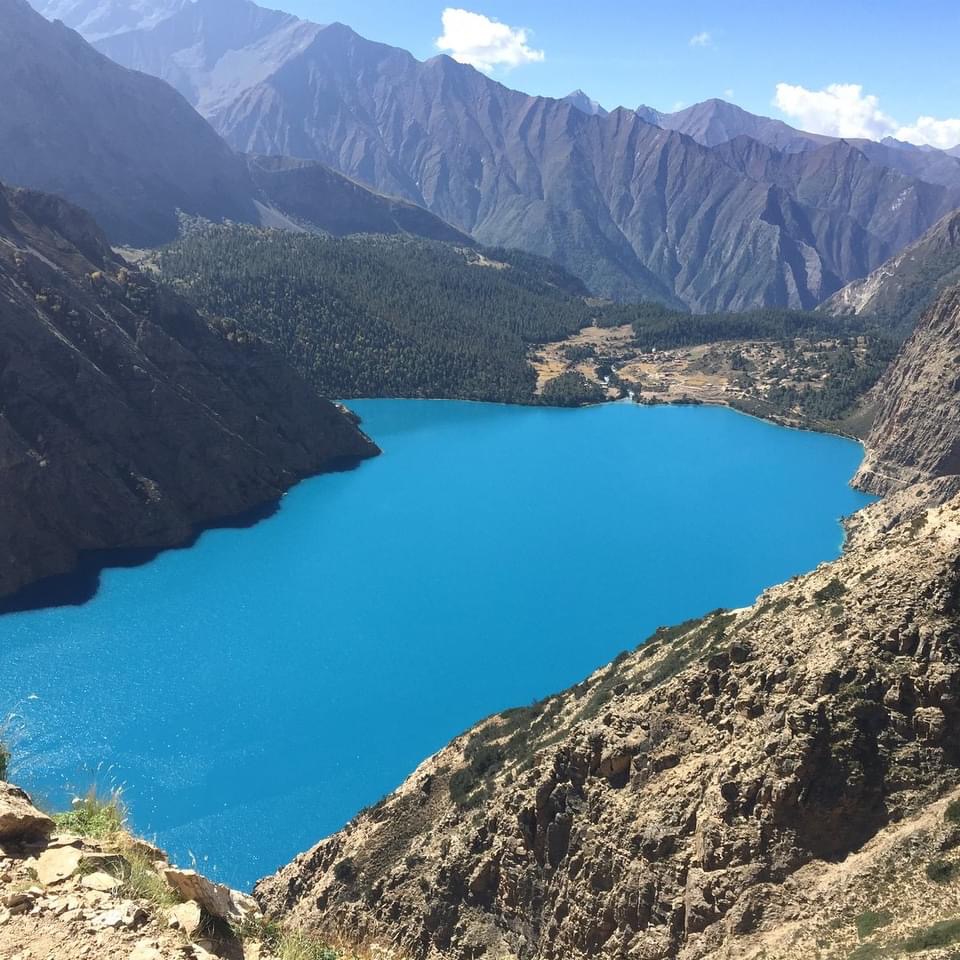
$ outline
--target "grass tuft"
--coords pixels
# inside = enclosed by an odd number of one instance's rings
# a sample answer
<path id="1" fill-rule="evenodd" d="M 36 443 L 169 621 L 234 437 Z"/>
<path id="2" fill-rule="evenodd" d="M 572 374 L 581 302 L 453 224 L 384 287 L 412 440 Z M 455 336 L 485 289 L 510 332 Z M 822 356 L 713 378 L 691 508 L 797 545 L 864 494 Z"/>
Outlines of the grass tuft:
<path id="1" fill-rule="evenodd" d="M 123 864 L 118 878 L 122 881 L 120 892 L 124 898 L 147 901 L 161 908 L 169 908 L 179 903 L 180 899 L 146 856 L 135 850 L 126 850 L 122 852 Z"/>
<path id="2" fill-rule="evenodd" d="M 255 941 L 264 945 L 279 960 L 346 960 L 345 955 L 328 944 L 300 930 L 285 930 L 277 921 L 265 918 L 248 918 L 239 926 L 234 928 L 233 933 L 240 941 Z"/>
<path id="3" fill-rule="evenodd" d="M 926 875 L 928 879 L 935 883 L 946 883 L 955 877 L 957 873 L 957 864 L 946 860 L 934 860 L 927 864 L 926 871 Z"/>
<path id="4" fill-rule="evenodd" d="M 856 918 L 856 926 L 858 935 L 861 939 L 865 939 L 872 935 L 875 931 L 887 925 L 892 921 L 892 917 L 890 913 L 884 910 L 880 911 L 868 910 Z"/>
<path id="5" fill-rule="evenodd" d="M 54 815 L 54 820 L 59 830 L 94 839 L 106 839 L 114 836 L 124 830 L 127 818 L 127 810 L 122 798 L 122 789 L 114 788 L 105 795 L 101 795 L 94 784 L 89 790 L 85 797 L 73 799 L 71 810 Z"/>
<path id="6" fill-rule="evenodd" d="M 281 934 L 276 950 L 278 960 L 340 960 L 342 955 L 332 947 L 300 931 L 291 931 Z"/>

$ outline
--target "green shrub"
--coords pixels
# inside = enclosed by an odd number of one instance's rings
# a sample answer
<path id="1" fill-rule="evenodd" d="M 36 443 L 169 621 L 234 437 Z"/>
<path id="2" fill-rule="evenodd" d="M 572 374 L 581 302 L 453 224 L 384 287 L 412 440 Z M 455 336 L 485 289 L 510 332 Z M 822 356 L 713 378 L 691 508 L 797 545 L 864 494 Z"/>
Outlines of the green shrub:
<path id="1" fill-rule="evenodd" d="M 877 930 L 891 922 L 892 918 L 891 914 L 886 911 L 879 911 L 867 910 L 856 919 L 856 926 L 858 935 L 861 939 L 865 939 L 871 935 Z"/>
<path id="2" fill-rule="evenodd" d="M 834 601 L 839 599 L 846 594 L 847 589 L 839 578 L 834 577 L 826 586 L 814 593 L 814 597 L 818 602 L 823 603 Z"/>
<path id="3" fill-rule="evenodd" d="M 4 742 L 0 741 L 0 781 L 5 781 L 7 778 L 11 757 L 11 752 Z"/>
<path id="4" fill-rule="evenodd" d="M 936 948 L 949 946 L 960 941 L 960 920 L 956 919 L 939 922 L 905 939 L 902 943 L 902 949 L 909 954 Z"/>
<path id="5" fill-rule="evenodd" d="M 346 884 L 350 883 L 355 879 L 356 873 L 354 863 L 351 858 L 345 858 L 336 863 L 334 870 L 334 877 L 340 882 Z"/>
<path id="6" fill-rule="evenodd" d="M 948 804 L 945 811 L 944 817 L 947 822 L 955 824 L 960 824 L 960 799 L 955 799 Z"/>
<path id="7" fill-rule="evenodd" d="M 941 860 L 934 860 L 929 863 L 926 868 L 926 875 L 929 880 L 936 883 L 944 883 L 954 878 L 957 872 L 957 864 L 949 861 Z"/>
<path id="8" fill-rule="evenodd" d="M 53 818 L 59 830 L 97 839 L 102 839 L 115 835 L 123 830 L 127 819 L 127 812 L 120 788 L 115 788 L 102 797 L 94 784 L 84 798 L 74 798 L 71 810 L 63 813 L 55 814 Z"/>
<path id="9" fill-rule="evenodd" d="M 276 951 L 278 960 L 339 960 L 341 954 L 330 946 L 300 931 L 294 931 L 281 934 L 278 946 Z"/>

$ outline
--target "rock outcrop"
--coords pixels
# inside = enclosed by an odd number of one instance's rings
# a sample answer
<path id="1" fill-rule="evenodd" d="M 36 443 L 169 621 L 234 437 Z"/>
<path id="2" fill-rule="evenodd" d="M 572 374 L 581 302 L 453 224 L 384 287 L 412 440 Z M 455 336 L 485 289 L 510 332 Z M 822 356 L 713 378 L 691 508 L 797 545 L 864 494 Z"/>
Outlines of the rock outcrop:
<path id="1" fill-rule="evenodd" d="M 889 848 L 899 824 L 924 815 L 941 795 L 960 786 L 960 498 L 853 544 L 843 558 L 763 594 L 755 605 L 663 631 L 562 695 L 485 720 L 419 767 L 397 791 L 255 889 L 264 908 L 328 932 L 348 930 L 414 958 L 689 958 L 750 955 L 746 943 L 765 957 L 809 956 L 788 943 L 761 954 L 758 944 L 797 921 L 798 938 L 820 921 L 824 907 L 812 893 L 854 851 Z M 835 943 L 855 921 L 834 903 Z"/>
<path id="2" fill-rule="evenodd" d="M 878 406 L 874 424 L 866 443 L 867 455 L 854 481 L 859 487 L 878 493 L 898 492 L 916 483 L 960 474 L 960 285 L 946 290 L 925 314 L 888 371 L 874 389 Z"/>
<path id="3" fill-rule="evenodd" d="M 0 596 L 38 579 L 71 570 L 81 551 L 123 547 L 164 547 L 188 540 L 195 526 L 230 517 L 275 499 L 300 478 L 372 455 L 377 449 L 339 408 L 316 395 L 271 347 L 229 322 L 206 322 L 190 306 L 117 258 L 89 215 L 55 197 L 0 188 L 0 512 Z"/>
<path id="4" fill-rule="evenodd" d="M 0 781 L 0 842 L 13 838 L 37 840 L 47 836 L 53 831 L 54 825 L 53 821 L 34 807 L 27 794 L 10 784 Z"/>
<path id="5" fill-rule="evenodd" d="M 248 896 L 215 883 L 192 871 L 172 868 L 163 851 L 126 832 L 117 797 L 78 801 L 78 809 L 113 811 L 112 829 L 88 829 L 94 820 L 72 819 L 77 833 L 60 827 L 34 807 L 26 793 L 0 780 L 0 821 L 5 825 L 0 837 L 0 956 L 7 960 L 54 957 L 58 960 L 209 960 L 218 956 L 235 960 L 260 960 L 291 955 L 282 948 L 282 932 L 276 927 L 266 927 L 255 903 Z M 4 814 L 12 797 L 16 804 L 19 826 Z"/>

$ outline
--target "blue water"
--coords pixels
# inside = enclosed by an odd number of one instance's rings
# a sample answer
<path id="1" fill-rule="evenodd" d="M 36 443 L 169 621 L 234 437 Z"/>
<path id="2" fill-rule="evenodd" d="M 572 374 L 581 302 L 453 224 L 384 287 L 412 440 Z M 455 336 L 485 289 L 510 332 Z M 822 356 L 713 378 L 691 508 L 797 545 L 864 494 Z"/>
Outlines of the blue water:
<path id="1" fill-rule="evenodd" d="M 353 404 L 385 454 L 355 470 L 303 482 L 286 497 L 278 514 L 250 529 L 209 531 L 190 549 L 166 552 L 141 568 L 105 570 L 99 594 L 84 605 L 0 617 L 0 713 L 16 710 L 16 779 L 56 804 L 92 782 L 124 785 L 136 829 L 159 840 L 184 864 L 194 852 L 203 868 L 238 886 L 250 885 L 390 790 L 423 758 L 475 721 L 494 711 L 533 700 L 571 684 L 664 625 L 716 608 L 746 605 L 764 588 L 837 555 L 843 538 L 838 519 L 869 501 L 846 485 L 862 457 L 859 445 L 838 438 L 778 428 L 720 408 L 608 406 L 577 410 L 535 409 L 453 402 L 374 400 Z"/>

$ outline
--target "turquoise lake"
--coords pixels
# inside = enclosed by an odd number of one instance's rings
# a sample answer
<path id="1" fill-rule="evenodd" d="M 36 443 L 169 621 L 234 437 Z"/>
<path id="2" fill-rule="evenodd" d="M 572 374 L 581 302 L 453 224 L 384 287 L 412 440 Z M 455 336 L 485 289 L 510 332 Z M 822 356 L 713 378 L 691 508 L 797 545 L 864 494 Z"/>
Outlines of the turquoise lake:
<path id="1" fill-rule="evenodd" d="M 572 411 L 439 401 L 373 400 L 351 403 L 385 453 L 355 470 L 308 480 L 286 495 L 277 514 L 247 530 L 209 530 L 189 549 L 169 551 L 138 568 L 104 570 L 99 593 L 84 605 L 0 616 L 0 716 L 13 712 L 14 779 L 57 806 L 92 783 L 124 786 L 136 830 L 163 843 L 182 865 L 195 854 L 202 870 L 245 888 L 397 785 L 419 761 L 491 711 L 529 702 L 578 681 L 621 651 L 641 643 L 655 628 L 715 609 L 748 605 L 762 589 L 838 555 L 843 540 L 838 519 L 870 501 L 847 485 L 863 454 L 859 445 L 839 438 L 779 428 L 721 408 L 609 405 Z"/>

